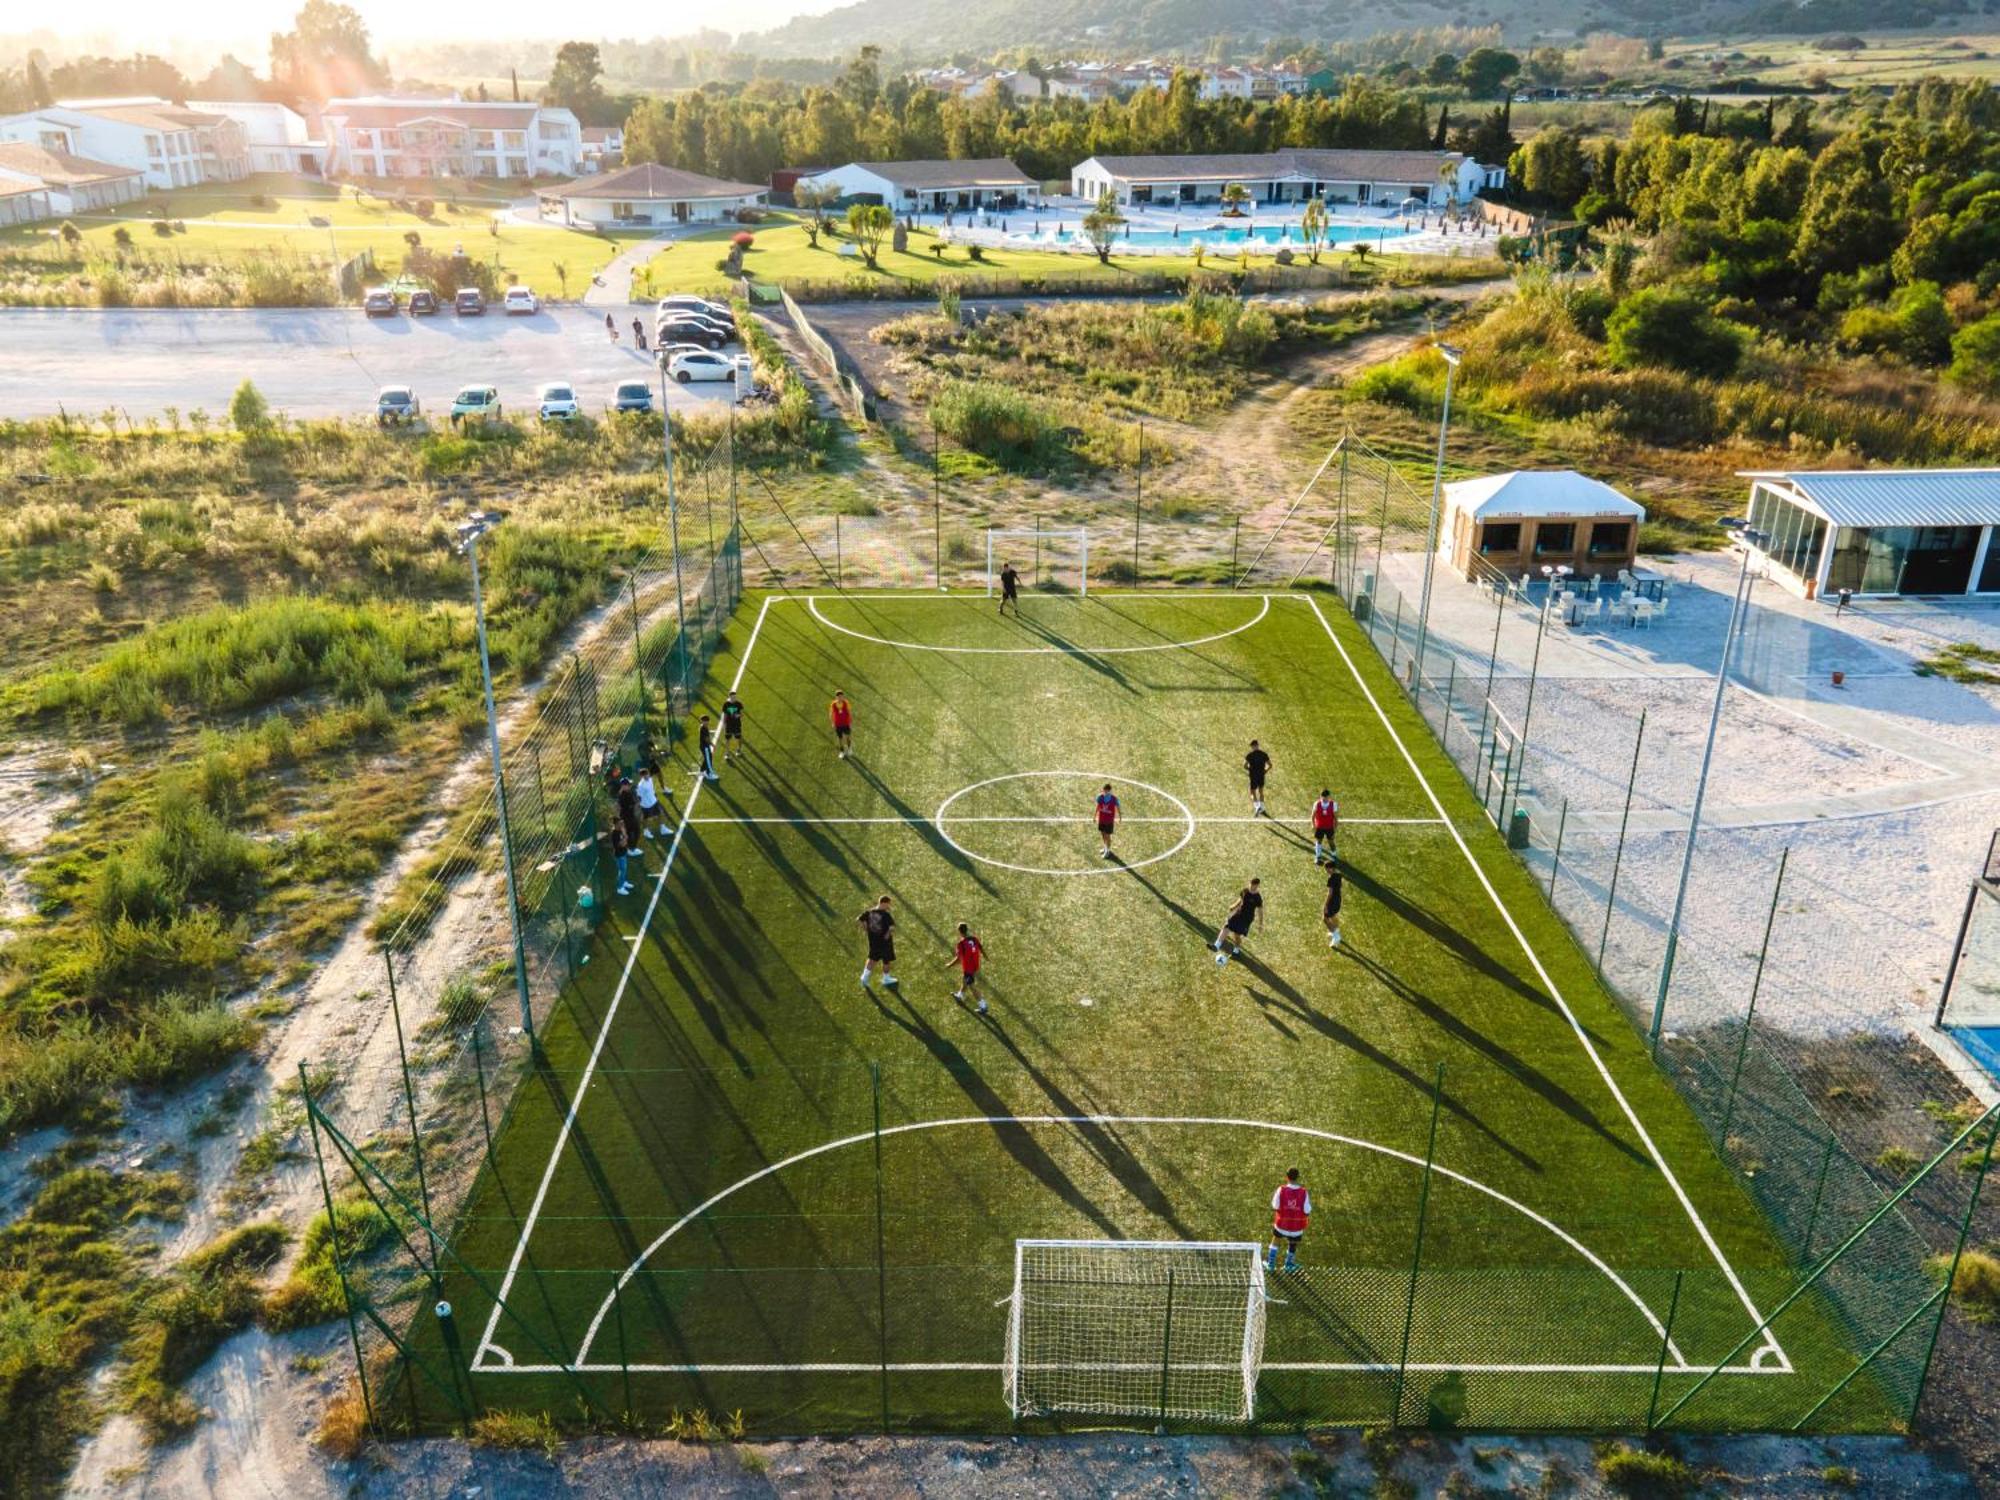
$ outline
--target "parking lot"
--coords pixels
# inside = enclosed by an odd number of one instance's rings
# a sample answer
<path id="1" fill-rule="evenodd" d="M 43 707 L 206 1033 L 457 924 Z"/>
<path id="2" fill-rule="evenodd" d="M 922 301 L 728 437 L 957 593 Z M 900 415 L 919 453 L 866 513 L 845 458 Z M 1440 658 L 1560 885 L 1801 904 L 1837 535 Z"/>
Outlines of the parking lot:
<path id="1" fill-rule="evenodd" d="M 0 418 L 68 414 L 89 420 L 112 408 L 144 420 L 171 408 L 222 415 L 241 380 L 251 379 L 274 408 L 296 416 L 371 415 L 379 387 L 399 383 L 414 387 L 426 414 L 442 418 L 459 386 L 476 382 L 496 386 L 509 417 L 529 411 L 538 384 L 562 379 L 574 383 L 585 412 L 600 414 L 619 381 L 648 378 L 658 399 L 660 381 L 651 356 L 633 348 L 631 318 L 643 316 L 651 338 L 651 308 L 619 307 L 619 343 L 610 343 L 600 311 L 546 307 L 531 316 L 504 316 L 494 307 L 481 317 L 365 317 L 358 309 L 158 310 L 0 309 Z M 727 402 L 734 392 L 729 381 L 669 386 L 668 401 L 677 409 Z"/>

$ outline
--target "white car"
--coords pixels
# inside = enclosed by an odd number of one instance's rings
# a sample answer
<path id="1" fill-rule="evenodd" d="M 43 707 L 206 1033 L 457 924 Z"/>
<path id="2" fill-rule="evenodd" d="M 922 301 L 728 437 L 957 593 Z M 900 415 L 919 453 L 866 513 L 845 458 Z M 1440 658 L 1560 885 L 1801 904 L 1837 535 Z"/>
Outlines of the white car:
<path id="1" fill-rule="evenodd" d="M 661 299 L 656 312 L 662 316 L 678 313 L 690 313 L 703 316 L 727 318 L 733 320 L 731 309 L 725 304 L 718 303 L 690 294 L 675 294 Z"/>
<path id="2" fill-rule="evenodd" d="M 503 299 L 503 311 L 509 315 L 532 315 L 538 313 L 539 305 L 535 294 L 530 288 L 523 286 L 514 286 L 507 289 Z"/>
<path id="3" fill-rule="evenodd" d="M 706 350 L 698 350 L 675 355 L 669 362 L 668 371 L 672 378 L 683 384 L 699 380 L 724 380 L 733 378 L 735 371 L 735 361 L 729 357 Z"/>
<path id="4" fill-rule="evenodd" d="M 581 410 L 573 386 L 565 382 L 543 383 L 538 389 L 537 396 L 538 414 L 542 421 L 569 421 L 580 415 Z"/>

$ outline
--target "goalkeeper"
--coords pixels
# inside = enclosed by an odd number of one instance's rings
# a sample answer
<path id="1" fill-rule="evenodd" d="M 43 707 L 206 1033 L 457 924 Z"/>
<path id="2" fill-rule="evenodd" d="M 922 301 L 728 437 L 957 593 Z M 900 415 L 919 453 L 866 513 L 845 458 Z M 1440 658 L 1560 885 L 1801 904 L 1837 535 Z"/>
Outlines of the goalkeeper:
<path id="1" fill-rule="evenodd" d="M 1290 1272 L 1297 1269 L 1296 1253 L 1313 1211 L 1310 1192 L 1302 1183 L 1300 1170 L 1295 1167 L 1287 1171 L 1285 1179 L 1274 1192 L 1271 1204 L 1273 1219 L 1271 1238 L 1266 1257 L 1267 1269 L 1278 1271 L 1281 1246 L 1284 1253 L 1283 1269 Z"/>

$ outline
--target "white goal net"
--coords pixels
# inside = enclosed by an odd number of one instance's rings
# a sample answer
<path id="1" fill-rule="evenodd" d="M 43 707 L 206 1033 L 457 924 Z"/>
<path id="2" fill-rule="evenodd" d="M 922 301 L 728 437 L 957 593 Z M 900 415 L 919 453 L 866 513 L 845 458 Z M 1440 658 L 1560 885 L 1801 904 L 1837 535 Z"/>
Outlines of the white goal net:
<path id="1" fill-rule="evenodd" d="M 1265 1324 L 1265 1270 L 1259 1246 L 1250 1243 L 1053 1240 L 1017 1240 L 1014 1290 L 1009 1305 L 1004 1376 L 1006 1398 L 1015 1416 L 1069 1412 L 1212 1423 L 1243 1423 L 1253 1419 Z"/>
<path id="2" fill-rule="evenodd" d="M 1088 536 L 1086 527 L 1027 529 L 989 529 L 986 534 L 987 546 L 986 580 L 989 597 L 1001 591 L 1001 572 L 1010 562 L 1019 576 L 1020 589 L 1087 594 L 1088 564 Z"/>

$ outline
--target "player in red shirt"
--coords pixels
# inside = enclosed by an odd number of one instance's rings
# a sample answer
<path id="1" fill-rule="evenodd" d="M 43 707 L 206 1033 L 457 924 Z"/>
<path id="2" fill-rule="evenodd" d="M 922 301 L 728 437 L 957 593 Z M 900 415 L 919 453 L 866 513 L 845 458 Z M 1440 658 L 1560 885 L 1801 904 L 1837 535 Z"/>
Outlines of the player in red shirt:
<path id="1" fill-rule="evenodd" d="M 962 1002 L 968 998 L 976 998 L 976 1014 L 988 1013 L 988 1001 L 976 991 L 985 952 L 980 940 L 970 933 L 968 924 L 961 922 L 956 925 L 958 935 L 953 956 L 947 960 L 947 966 L 956 962 L 961 972 L 961 986 L 953 995 L 954 1000 Z"/>
<path id="2" fill-rule="evenodd" d="M 1290 1272 L 1297 1269 L 1296 1251 L 1310 1220 L 1312 1205 L 1309 1190 L 1302 1184 L 1300 1171 L 1295 1167 L 1287 1171 L 1285 1180 L 1274 1192 L 1272 1202 L 1273 1223 L 1266 1261 L 1268 1270 L 1279 1270 L 1279 1253 L 1282 1246 L 1285 1256 L 1283 1269 Z"/>
<path id="3" fill-rule="evenodd" d="M 1336 856 L 1335 842 L 1338 824 L 1338 802 L 1332 798 L 1330 789 L 1323 789 L 1311 812 L 1316 865 Z"/>
<path id="4" fill-rule="evenodd" d="M 851 752 L 852 705 L 842 690 L 836 690 L 829 706 L 830 721 L 836 741 L 838 758 L 847 758 Z"/>
<path id="5" fill-rule="evenodd" d="M 1101 857 L 1107 859 L 1114 857 L 1110 841 L 1120 814 L 1120 804 L 1112 789 L 1111 783 L 1106 782 L 1096 799 L 1095 806 L 1097 827 L 1102 843 Z"/>

